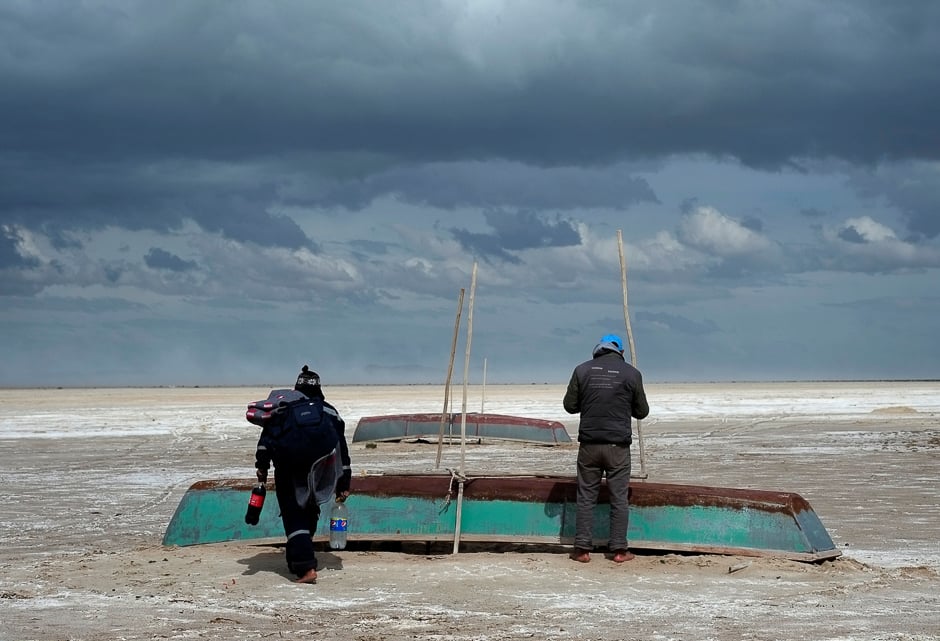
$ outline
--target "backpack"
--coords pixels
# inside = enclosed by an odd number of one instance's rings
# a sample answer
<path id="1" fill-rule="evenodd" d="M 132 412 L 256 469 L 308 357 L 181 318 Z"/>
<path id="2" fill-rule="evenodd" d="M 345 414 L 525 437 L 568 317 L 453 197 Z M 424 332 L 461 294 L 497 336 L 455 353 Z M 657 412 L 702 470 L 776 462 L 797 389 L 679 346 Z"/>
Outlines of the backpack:
<path id="1" fill-rule="evenodd" d="M 253 424 L 261 427 L 265 427 L 274 422 L 272 420 L 284 414 L 291 403 L 308 399 L 304 394 L 292 389 L 276 389 L 271 391 L 266 399 L 249 403 L 246 413 L 246 419 Z"/>
<path id="2" fill-rule="evenodd" d="M 245 417 L 252 423 L 263 427 L 262 437 L 271 453 L 275 466 L 286 465 L 308 468 L 318 459 L 328 454 L 337 447 L 338 437 L 332 417 L 325 412 L 322 399 L 310 399 L 295 390 L 273 390 L 267 399 L 250 404 Z"/>

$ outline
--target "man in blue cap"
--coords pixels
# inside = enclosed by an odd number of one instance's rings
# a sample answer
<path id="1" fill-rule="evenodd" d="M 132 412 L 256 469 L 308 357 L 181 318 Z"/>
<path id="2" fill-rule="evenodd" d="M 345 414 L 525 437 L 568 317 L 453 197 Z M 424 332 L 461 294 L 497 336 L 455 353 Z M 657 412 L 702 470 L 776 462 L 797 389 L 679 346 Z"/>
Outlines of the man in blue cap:
<path id="1" fill-rule="evenodd" d="M 576 532 L 571 559 L 584 563 L 589 562 L 593 544 L 593 513 L 599 494 L 602 478 L 606 475 L 610 509 L 609 548 L 613 562 L 622 563 L 635 557 L 627 550 L 628 494 L 631 469 L 632 418 L 643 419 L 650 413 L 640 372 L 624 360 L 622 339 L 615 334 L 606 334 L 594 348 L 592 359 L 580 364 L 574 369 L 563 400 L 563 407 L 570 414 L 580 413 L 578 435 Z"/>

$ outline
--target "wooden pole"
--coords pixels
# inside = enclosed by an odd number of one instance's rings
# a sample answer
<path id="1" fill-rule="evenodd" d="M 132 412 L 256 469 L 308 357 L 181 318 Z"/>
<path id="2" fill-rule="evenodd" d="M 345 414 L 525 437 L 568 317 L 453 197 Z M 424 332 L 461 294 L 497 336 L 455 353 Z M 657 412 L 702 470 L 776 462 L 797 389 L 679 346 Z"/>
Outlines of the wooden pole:
<path id="1" fill-rule="evenodd" d="M 618 246 L 621 269 L 621 277 L 623 301 L 623 309 L 626 329 L 628 337 L 629 347 L 632 364 L 636 368 L 636 353 L 628 307 L 627 271 L 623 247 L 622 234 L 622 230 L 617 230 Z"/>
<path id="2" fill-rule="evenodd" d="M 463 386 L 463 398 L 461 420 L 461 448 L 459 474 L 458 480 L 459 484 L 456 514 L 455 533 L 453 549 L 454 554 L 459 552 L 463 498 L 465 477 L 464 475 L 465 461 L 466 427 L 467 400 L 470 355 L 471 351 L 473 313 L 478 262 L 474 261 L 471 281 L 470 296 L 468 305 L 467 338 L 466 343 Z"/>
<path id="3" fill-rule="evenodd" d="M 450 389 L 460 322 L 462 311 L 465 289 L 461 288 L 459 294 L 451 349 L 447 373 L 445 381 L 444 400 L 440 424 L 435 468 L 439 470 L 442 454 L 442 443 L 445 423 L 449 415 Z"/>
<path id="4" fill-rule="evenodd" d="M 462 516 L 462 506 L 464 490 L 464 480 L 462 476 L 459 480 L 459 485 L 456 510 L 455 533 L 453 548 L 452 553 L 457 554 L 459 550 Z"/>
<path id="5" fill-rule="evenodd" d="M 634 367 L 637 367 L 636 352 L 628 306 L 627 270 L 623 247 L 622 234 L 622 230 L 617 230 L 617 235 L 619 255 L 621 268 L 621 277 L 623 301 L 623 311 L 629 346 L 631 362 Z M 644 440 L 641 420 L 636 420 L 640 465 L 640 471 L 639 478 L 647 478 Z"/>
<path id="6" fill-rule="evenodd" d="M 483 365 L 482 390 L 481 388 L 481 408 L 480 410 L 481 416 L 485 414 L 485 406 L 486 384 L 487 360 L 488 359 L 484 358 Z"/>
<path id="7" fill-rule="evenodd" d="M 465 351 L 465 360 L 463 376 L 463 396 L 461 426 L 461 447 L 460 466 L 459 470 L 462 477 L 464 473 L 466 428 L 467 400 L 470 356 L 471 352 L 472 334 L 473 315 L 475 292 L 477 273 L 477 262 L 474 261 L 471 281 L 470 296 L 468 306 L 467 337 Z"/>

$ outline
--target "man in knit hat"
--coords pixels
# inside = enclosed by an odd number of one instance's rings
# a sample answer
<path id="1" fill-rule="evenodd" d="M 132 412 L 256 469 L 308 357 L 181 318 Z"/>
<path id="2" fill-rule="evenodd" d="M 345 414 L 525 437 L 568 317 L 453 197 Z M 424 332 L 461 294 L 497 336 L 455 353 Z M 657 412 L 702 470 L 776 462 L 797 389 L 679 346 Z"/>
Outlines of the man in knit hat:
<path id="1" fill-rule="evenodd" d="M 318 566 L 312 539 L 317 527 L 322 505 L 334 498 L 341 502 L 348 498 L 351 478 L 350 458 L 345 436 L 345 424 L 335 407 L 325 401 L 318 374 L 304 365 L 294 385 L 298 397 L 287 402 L 277 419 L 264 427 L 257 446 L 255 466 L 258 481 L 266 482 L 271 461 L 274 465 L 276 495 L 287 540 L 286 553 L 288 568 L 297 576 L 300 583 L 316 583 Z"/>
<path id="2" fill-rule="evenodd" d="M 580 364 L 574 369 L 563 400 L 563 407 L 570 414 L 580 413 L 578 434 L 576 531 L 572 559 L 584 563 L 590 562 L 590 552 L 593 548 L 593 513 L 599 494 L 602 478 L 606 475 L 610 507 L 610 525 L 608 546 L 613 562 L 622 563 L 634 557 L 627 551 L 628 495 L 631 468 L 632 418 L 643 419 L 649 414 L 649 408 L 640 372 L 623 359 L 623 341 L 617 335 L 608 334 L 594 347 L 592 359 Z"/>

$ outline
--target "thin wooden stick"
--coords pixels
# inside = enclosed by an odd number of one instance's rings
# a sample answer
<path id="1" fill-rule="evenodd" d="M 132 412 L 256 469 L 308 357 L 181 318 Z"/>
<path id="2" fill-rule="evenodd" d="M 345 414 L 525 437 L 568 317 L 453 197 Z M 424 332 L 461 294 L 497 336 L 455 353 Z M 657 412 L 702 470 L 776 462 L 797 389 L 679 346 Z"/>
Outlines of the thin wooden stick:
<path id="1" fill-rule="evenodd" d="M 464 491 L 464 480 L 462 476 L 459 480 L 459 485 L 456 512 L 455 533 L 452 554 L 458 554 L 459 550 L 462 516 L 462 506 Z"/>
<path id="2" fill-rule="evenodd" d="M 465 353 L 465 360 L 463 376 L 463 395 L 461 425 L 461 451 L 459 472 L 462 477 L 464 473 L 465 455 L 466 427 L 467 401 L 470 356 L 471 352 L 472 334 L 473 315 L 475 292 L 477 273 L 477 262 L 474 261 L 472 272 L 470 295 L 468 306 L 467 335 Z"/>
<path id="3" fill-rule="evenodd" d="M 628 311 L 627 271 L 623 247 L 622 234 L 622 230 L 617 230 L 618 246 L 621 269 L 621 277 L 623 301 L 623 310 L 632 364 L 636 368 L 636 353 L 630 317 Z"/>
<path id="4" fill-rule="evenodd" d="M 629 313 L 628 306 L 627 269 L 624 254 L 622 236 L 622 230 L 617 230 L 618 247 L 621 267 L 621 277 L 623 300 L 623 311 L 629 346 L 632 365 L 637 368 L 637 363 L 635 346 Z M 644 441 L 642 426 L 642 420 L 636 420 L 640 463 L 640 471 L 639 478 L 647 478 Z"/>
<path id="5" fill-rule="evenodd" d="M 465 475 L 464 477 L 465 459 L 466 429 L 467 399 L 470 355 L 471 351 L 473 313 L 477 272 L 477 262 L 474 261 L 471 281 L 470 296 L 468 306 L 467 337 L 466 343 L 463 388 L 463 396 L 461 420 L 461 449 L 459 475 L 458 481 L 459 485 L 456 512 L 455 533 L 453 549 L 455 555 L 459 550 Z"/>
<path id="6" fill-rule="evenodd" d="M 483 366 L 482 388 L 481 391 L 481 408 L 480 412 L 482 417 L 485 413 L 486 384 L 487 363 L 487 359 L 484 357 Z"/>
<path id="7" fill-rule="evenodd" d="M 462 312 L 465 289 L 461 288 L 459 294 L 449 362 L 445 383 L 444 400 L 440 424 L 435 469 L 440 468 L 442 452 L 442 445 L 444 428 L 446 419 L 449 415 L 448 407 L 450 399 L 450 389 L 460 322 Z"/>

